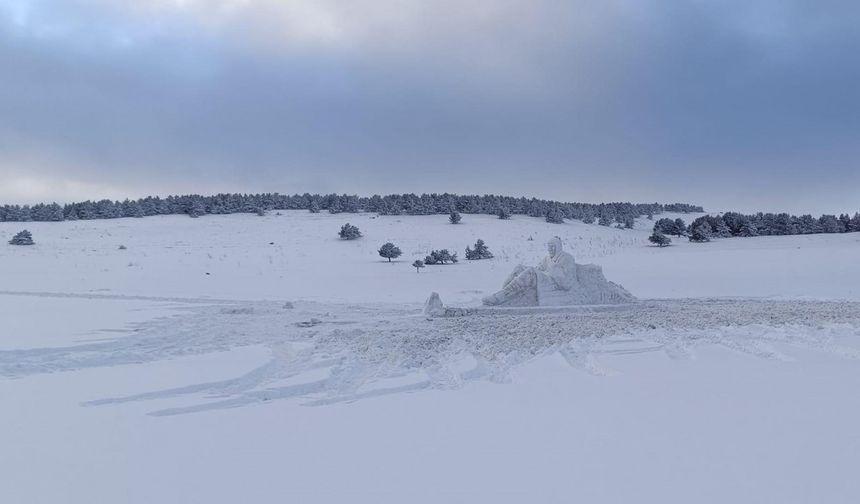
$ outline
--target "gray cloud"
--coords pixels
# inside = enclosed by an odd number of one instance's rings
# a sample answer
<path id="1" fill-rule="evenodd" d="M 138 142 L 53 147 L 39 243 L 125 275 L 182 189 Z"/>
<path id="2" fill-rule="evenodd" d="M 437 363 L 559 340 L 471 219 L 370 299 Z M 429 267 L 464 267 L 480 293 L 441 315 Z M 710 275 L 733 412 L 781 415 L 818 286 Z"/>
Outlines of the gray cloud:
<path id="1" fill-rule="evenodd" d="M 112 197 L 150 192 L 241 190 L 386 192 L 403 191 L 491 192 L 545 196 L 569 200 L 689 200 L 715 209 L 821 211 L 860 209 L 858 157 L 860 146 L 860 68 L 853 61 L 860 47 L 855 28 L 860 8 L 851 2 L 626 2 L 475 2 L 468 10 L 453 2 L 188 2 L 19 2 L 0 12 L 0 173 L 8 180 L 46 181 L 47 190 L 32 190 L 33 184 L 12 184 L 3 199 L 30 196 L 76 197 L 88 187 Z"/>

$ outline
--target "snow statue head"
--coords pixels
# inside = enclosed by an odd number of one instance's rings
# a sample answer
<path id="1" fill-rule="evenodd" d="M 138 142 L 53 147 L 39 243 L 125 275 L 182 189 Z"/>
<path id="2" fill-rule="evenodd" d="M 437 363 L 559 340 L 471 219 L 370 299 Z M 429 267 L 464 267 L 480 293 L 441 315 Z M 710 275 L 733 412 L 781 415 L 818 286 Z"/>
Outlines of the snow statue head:
<path id="1" fill-rule="evenodd" d="M 561 253 L 563 249 L 562 240 L 557 236 L 553 236 L 547 243 L 547 249 L 550 257 L 554 259 Z"/>

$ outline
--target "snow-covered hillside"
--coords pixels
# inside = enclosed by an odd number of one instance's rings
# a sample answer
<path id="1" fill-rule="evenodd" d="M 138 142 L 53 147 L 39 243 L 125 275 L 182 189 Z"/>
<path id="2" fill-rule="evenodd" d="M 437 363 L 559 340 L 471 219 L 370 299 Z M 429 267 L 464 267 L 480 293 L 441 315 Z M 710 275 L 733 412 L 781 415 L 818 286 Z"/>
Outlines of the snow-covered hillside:
<path id="1" fill-rule="evenodd" d="M 180 216 L 54 223 L 0 223 L 0 483 L 7 502 L 566 502 L 857 502 L 860 489 L 853 472 L 860 463 L 860 408 L 853 398 L 860 384 L 860 234 L 724 239 L 702 245 L 679 241 L 664 250 L 646 246 L 652 223 L 643 219 L 630 231 L 572 222 L 556 225 L 519 215 L 507 222 L 488 216 L 464 215 L 462 224 L 450 225 L 446 216 L 335 215 L 285 211 L 280 215 Z M 421 303 L 434 290 L 449 304 L 475 307 L 519 262 L 536 263 L 545 253 L 544 242 L 553 235 L 560 236 L 579 262 L 601 263 L 607 275 L 644 301 L 612 311 L 544 313 L 429 319 L 421 314 Z M 461 263 L 415 270 L 410 263 L 441 247 L 460 253 Z M 496 258 L 483 261 L 462 261 L 464 247 L 484 238 Z M 4 242 L 25 227 L 34 233 L 34 247 L 10 247 Z M 398 244 L 404 255 L 390 264 L 375 251 L 386 240 Z M 340 241 L 336 232 L 345 221 L 360 226 L 363 239 Z"/>
<path id="2" fill-rule="evenodd" d="M 545 241 L 558 234 L 579 262 L 596 262 L 603 265 L 608 278 L 619 282 L 641 297 L 732 296 L 767 296 L 860 298 L 860 269 L 856 265 L 860 234 L 822 235 L 719 240 L 706 244 L 691 244 L 682 239 L 666 250 L 648 246 L 647 239 L 652 222 L 641 218 L 635 230 L 621 230 L 573 221 L 559 226 L 521 215 L 507 221 L 484 215 L 465 215 L 462 224 L 450 225 L 446 216 L 377 216 L 373 214 L 312 214 L 295 211 L 261 217 L 244 214 L 192 219 L 182 216 L 53 223 L 0 223 L 0 275 L 3 279 L 2 290 L 240 299 L 299 299 L 332 302 L 420 302 L 432 291 L 438 291 L 446 302 L 473 303 L 484 293 L 494 291 L 517 262 L 535 263 L 546 254 Z M 459 252 L 460 264 L 428 267 L 417 274 L 410 263 L 441 247 Z M 464 261 L 463 250 L 482 237 L 496 257 L 493 261 Z M 24 226 L 33 232 L 37 245 L 25 248 L 4 246 L 6 241 Z M 375 252 L 387 240 L 400 246 L 404 254 L 390 265 Z M 341 241 L 336 233 L 346 221 L 358 226 L 365 237 L 354 241 Z"/>
<path id="3" fill-rule="evenodd" d="M 577 257 L 600 258 L 626 247 L 641 246 L 642 233 L 626 232 L 578 222 L 561 225 L 548 224 L 541 219 L 518 216 L 506 222 L 487 215 L 466 215 L 460 225 L 450 224 L 446 215 L 378 217 L 374 214 L 311 214 L 302 210 L 262 216 L 243 214 L 192 219 L 182 216 L 54 223 L 0 223 L 0 239 L 4 243 L 20 228 L 29 227 L 38 245 L 24 251 L 0 246 L 0 269 L 6 290 L 105 292 L 120 294 L 248 299 L 303 299 L 362 302 L 386 301 L 419 302 L 433 289 L 461 302 L 476 298 L 476 291 L 496 288 L 516 262 L 537 262 L 546 252 L 545 241 L 556 233 L 564 239 Z M 422 259 L 433 249 L 445 248 L 458 253 L 462 264 L 424 268 L 419 276 L 410 265 L 416 259 Z M 484 239 L 498 259 L 491 261 L 466 262 L 463 258 L 465 246 L 472 246 L 479 237 Z M 391 264 L 377 255 L 377 249 L 388 240 L 399 245 L 404 255 Z M 365 237 L 354 241 L 341 241 L 336 234 L 346 221 L 358 226 Z"/>

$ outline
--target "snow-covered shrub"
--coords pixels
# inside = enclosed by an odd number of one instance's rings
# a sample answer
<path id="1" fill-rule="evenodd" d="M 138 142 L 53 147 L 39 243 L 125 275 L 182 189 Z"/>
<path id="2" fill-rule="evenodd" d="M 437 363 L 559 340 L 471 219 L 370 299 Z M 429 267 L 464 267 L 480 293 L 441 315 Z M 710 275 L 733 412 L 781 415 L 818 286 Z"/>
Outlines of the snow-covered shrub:
<path id="1" fill-rule="evenodd" d="M 667 246 L 671 244 L 671 239 L 667 237 L 659 231 L 654 231 L 652 235 L 649 238 L 649 242 L 653 243 L 659 247 L 663 247 Z"/>
<path id="2" fill-rule="evenodd" d="M 431 251 L 430 255 L 426 256 L 424 260 L 424 265 L 434 265 L 441 264 L 443 265 L 449 262 L 454 263 L 458 262 L 457 254 L 455 253 L 451 254 L 447 249 L 442 249 L 440 250 L 435 250 Z"/>
<path id="3" fill-rule="evenodd" d="M 22 230 L 13 237 L 8 243 L 12 245 L 34 245 L 31 233 L 27 230 Z"/>
<path id="4" fill-rule="evenodd" d="M 500 207 L 497 213 L 497 217 L 502 220 L 507 220 L 511 218 L 511 214 L 509 210 L 505 207 Z"/>
<path id="5" fill-rule="evenodd" d="M 357 226 L 354 226 L 348 223 L 347 223 L 342 226 L 340 231 L 338 233 L 341 239 L 347 240 L 351 240 L 356 239 L 362 236 L 362 235 Z"/>
<path id="6" fill-rule="evenodd" d="M 474 250 L 467 246 L 465 252 L 465 258 L 468 260 L 475 260 L 488 259 L 493 258 L 493 254 L 489 250 L 485 243 L 482 239 L 478 239 L 474 246 Z"/>
<path id="7" fill-rule="evenodd" d="M 397 258 L 402 254 L 401 250 L 395 245 L 390 242 L 386 242 L 388 243 L 383 244 L 378 251 L 378 253 L 382 258 L 387 258 L 390 263 L 393 258 Z"/>
<path id="8" fill-rule="evenodd" d="M 452 211 L 449 216 L 449 222 L 452 224 L 456 224 L 460 223 L 461 219 L 461 217 L 460 213 L 456 211 Z"/>

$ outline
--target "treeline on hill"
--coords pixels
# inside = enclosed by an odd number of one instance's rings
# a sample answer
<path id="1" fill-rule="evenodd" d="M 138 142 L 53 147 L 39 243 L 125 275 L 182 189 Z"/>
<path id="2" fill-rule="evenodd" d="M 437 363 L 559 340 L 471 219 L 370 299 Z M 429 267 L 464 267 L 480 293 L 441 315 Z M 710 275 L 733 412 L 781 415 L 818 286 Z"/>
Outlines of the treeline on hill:
<path id="1" fill-rule="evenodd" d="M 826 214 L 816 218 L 809 214 L 796 216 L 785 213 L 760 213 L 747 215 L 734 212 L 728 212 L 717 216 L 707 215 L 697 218 L 686 227 L 682 219 L 660 219 L 655 223 L 654 231 L 667 235 L 687 236 L 693 241 L 706 241 L 710 238 L 766 236 L 831 233 L 860 232 L 860 213 L 855 213 L 853 217 L 847 214 L 833 215 Z"/>
<path id="2" fill-rule="evenodd" d="M 651 216 L 665 211 L 686 213 L 703 211 L 702 207 L 683 203 L 663 204 L 604 203 L 600 204 L 569 203 L 531 198 L 520 198 L 492 195 L 414 194 L 362 197 L 352 195 L 320 194 L 285 195 L 274 193 L 260 194 L 219 194 L 212 196 L 191 195 L 171 196 L 165 198 L 153 197 L 121 201 L 102 200 L 67 204 L 62 206 L 55 203 L 29 206 L 7 205 L 0 207 L 0 221 L 13 221 L 17 222 L 107 219 L 126 217 L 141 217 L 157 215 L 184 214 L 194 217 L 212 214 L 253 213 L 262 215 L 268 210 L 308 210 L 312 212 L 326 211 L 333 213 L 375 212 L 384 215 L 426 215 L 459 212 L 470 214 L 490 214 L 505 218 L 512 214 L 582 220 L 587 223 L 597 222 L 607 226 L 614 222 L 623 223 L 644 215 Z"/>

